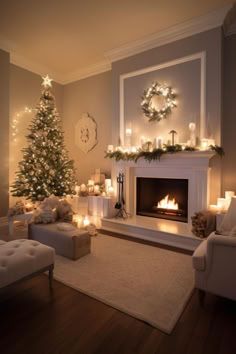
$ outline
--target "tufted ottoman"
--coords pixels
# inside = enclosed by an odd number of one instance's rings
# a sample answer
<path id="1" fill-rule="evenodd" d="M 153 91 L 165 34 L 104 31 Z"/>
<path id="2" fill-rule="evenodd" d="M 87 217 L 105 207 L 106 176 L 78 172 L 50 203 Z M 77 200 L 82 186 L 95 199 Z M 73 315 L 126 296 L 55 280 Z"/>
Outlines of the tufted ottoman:
<path id="1" fill-rule="evenodd" d="M 58 223 L 54 223 L 50 224 L 29 224 L 29 238 L 38 241 L 55 249 L 56 253 L 60 255 L 71 259 L 76 260 L 90 253 L 91 245 L 91 240 L 90 236 L 86 230 L 82 230 L 75 227 L 73 230 L 67 231 L 58 229 Z"/>
<path id="2" fill-rule="evenodd" d="M 50 286 L 51 288 L 52 282 L 54 262 L 54 250 L 47 246 L 43 245 L 36 241 L 29 240 L 23 239 L 12 241 L 7 242 L 0 241 L 0 288 L 5 287 L 25 278 L 38 274 L 41 272 L 49 271 L 49 278 Z"/>

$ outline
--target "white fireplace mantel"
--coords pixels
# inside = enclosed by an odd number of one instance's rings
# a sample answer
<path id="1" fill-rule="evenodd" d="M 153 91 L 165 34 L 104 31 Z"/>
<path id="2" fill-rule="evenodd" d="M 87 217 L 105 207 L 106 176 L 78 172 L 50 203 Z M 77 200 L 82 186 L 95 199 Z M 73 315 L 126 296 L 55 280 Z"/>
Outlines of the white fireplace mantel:
<path id="1" fill-rule="evenodd" d="M 127 211 L 132 215 L 136 215 L 136 177 L 162 178 L 173 178 L 188 179 L 188 194 L 189 198 L 188 203 L 188 222 L 190 225 L 191 217 L 195 212 L 206 209 L 209 203 L 210 179 L 210 170 L 209 161 L 214 156 L 214 152 L 208 151 L 184 152 L 162 155 L 160 160 L 148 162 L 141 158 L 137 163 L 128 161 L 113 162 L 112 169 L 112 175 L 113 185 L 116 186 L 116 177 L 121 170 L 125 175 L 125 182 L 124 191 Z"/>

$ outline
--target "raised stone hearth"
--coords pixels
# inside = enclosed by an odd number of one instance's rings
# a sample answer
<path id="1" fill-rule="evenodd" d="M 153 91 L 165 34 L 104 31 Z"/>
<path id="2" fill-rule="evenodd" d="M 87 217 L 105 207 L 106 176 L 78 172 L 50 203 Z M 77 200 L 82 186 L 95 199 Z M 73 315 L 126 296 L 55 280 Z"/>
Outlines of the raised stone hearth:
<path id="1" fill-rule="evenodd" d="M 197 152 L 184 152 L 176 154 L 169 154 L 162 157 L 160 161 L 155 161 L 150 163 L 140 159 L 137 163 L 131 162 L 121 162 L 113 163 L 112 172 L 112 176 L 114 187 L 116 184 L 116 177 L 120 171 L 125 172 L 125 184 L 124 189 L 127 213 L 131 214 L 129 218 L 125 220 L 115 218 L 102 220 L 102 228 L 106 230 L 128 235 L 134 237 L 145 239 L 186 249 L 194 250 L 201 241 L 191 233 L 191 216 L 196 212 L 202 210 L 206 210 L 209 204 L 211 178 L 210 175 L 210 160 L 215 153 L 208 151 L 199 151 Z M 187 180 L 188 186 L 188 201 L 186 222 L 182 222 L 176 221 L 137 215 L 137 198 L 136 194 L 137 188 L 137 177 L 151 178 L 173 179 L 182 179 Z"/>

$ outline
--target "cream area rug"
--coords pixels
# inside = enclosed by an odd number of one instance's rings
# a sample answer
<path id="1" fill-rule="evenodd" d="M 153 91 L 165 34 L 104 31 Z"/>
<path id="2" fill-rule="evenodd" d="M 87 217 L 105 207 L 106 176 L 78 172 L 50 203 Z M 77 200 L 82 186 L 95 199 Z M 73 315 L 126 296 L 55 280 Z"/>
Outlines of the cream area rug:
<path id="1" fill-rule="evenodd" d="M 73 261 L 60 256 L 56 256 L 55 273 L 55 279 L 67 285 L 107 304 L 121 311 L 146 322 L 159 329 L 167 333 L 171 332 L 179 318 L 193 290 L 193 274 L 191 262 L 191 256 L 159 248 L 105 235 L 100 235 L 92 238 L 92 246 L 90 254 L 76 261 Z"/>

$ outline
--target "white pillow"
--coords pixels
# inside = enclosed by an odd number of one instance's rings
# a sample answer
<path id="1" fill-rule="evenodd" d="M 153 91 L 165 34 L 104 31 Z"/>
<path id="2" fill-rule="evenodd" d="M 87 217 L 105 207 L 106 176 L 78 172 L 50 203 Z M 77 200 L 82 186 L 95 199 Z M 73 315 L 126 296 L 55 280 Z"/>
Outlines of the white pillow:
<path id="1" fill-rule="evenodd" d="M 223 219 L 218 231 L 219 231 L 220 234 L 225 235 L 230 235 L 231 230 L 233 230 L 236 226 L 236 197 L 232 197 L 230 205 L 228 210 Z"/>

